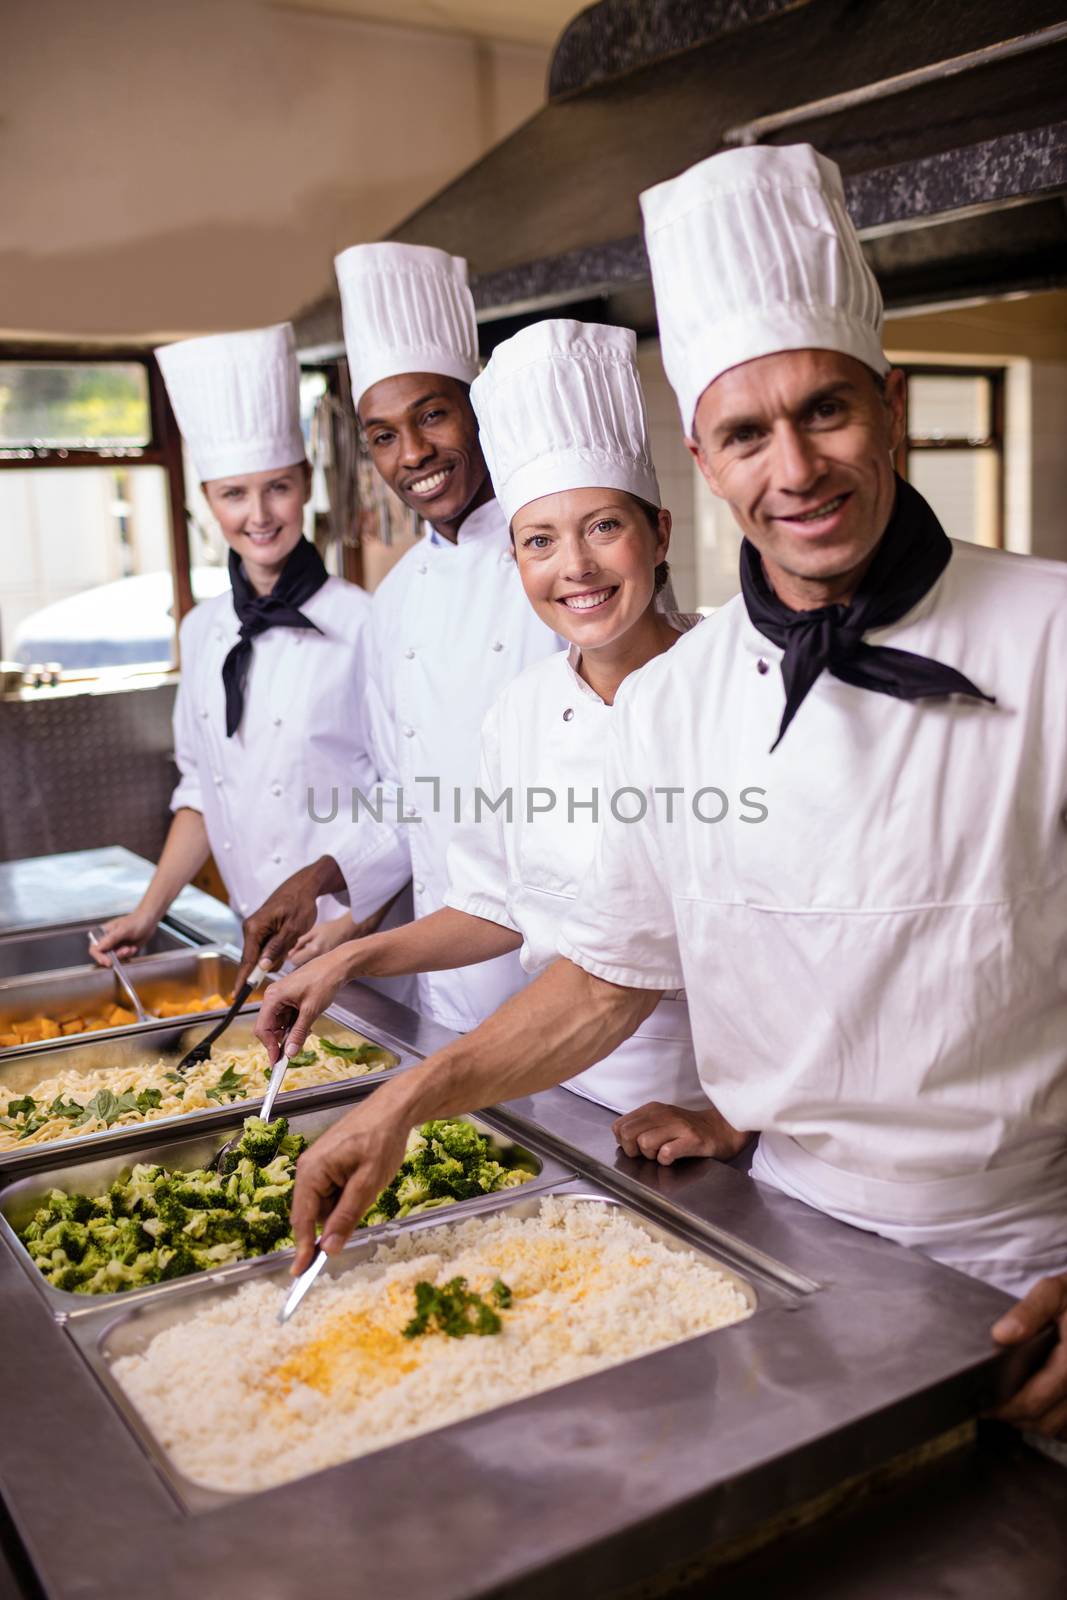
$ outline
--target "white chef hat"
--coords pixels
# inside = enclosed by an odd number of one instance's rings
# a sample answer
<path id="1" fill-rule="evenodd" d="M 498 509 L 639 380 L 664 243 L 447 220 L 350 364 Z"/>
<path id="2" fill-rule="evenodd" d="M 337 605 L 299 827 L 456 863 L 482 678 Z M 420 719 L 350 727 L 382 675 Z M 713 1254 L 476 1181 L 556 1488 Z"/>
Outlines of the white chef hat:
<path id="1" fill-rule="evenodd" d="M 636 339 L 632 330 L 565 319 L 549 319 L 530 325 L 498 346 L 470 392 L 479 423 L 482 448 L 498 498 L 509 521 L 521 507 L 542 496 L 578 487 L 622 489 L 658 507 L 660 495 L 649 444 L 646 411 L 636 364 Z"/>
<path id="2" fill-rule="evenodd" d="M 414 372 L 447 375 L 469 384 L 479 371 L 477 330 L 474 303 L 467 282 L 467 262 L 433 247 L 387 242 L 352 246 L 336 257 L 334 264 L 341 296 L 344 333 L 353 399 L 356 404 L 371 386 L 386 378 Z"/>
<path id="3" fill-rule="evenodd" d="M 839 167 L 806 144 L 786 147 L 754 146 L 717 154 L 641 194 L 641 203 L 655 294 L 664 367 L 677 397 L 686 434 L 691 436 L 697 402 L 710 383 L 730 368 L 763 355 L 803 348 L 831 349 L 855 357 L 883 376 L 890 368 L 881 348 L 882 298 L 846 209 Z"/>
<path id="4" fill-rule="evenodd" d="M 299 370 L 292 324 L 286 323 L 271 327 L 185 340 L 155 350 L 176 419 L 202 482 L 230 475 L 279 469 L 305 460 L 305 445 L 300 423 Z"/>

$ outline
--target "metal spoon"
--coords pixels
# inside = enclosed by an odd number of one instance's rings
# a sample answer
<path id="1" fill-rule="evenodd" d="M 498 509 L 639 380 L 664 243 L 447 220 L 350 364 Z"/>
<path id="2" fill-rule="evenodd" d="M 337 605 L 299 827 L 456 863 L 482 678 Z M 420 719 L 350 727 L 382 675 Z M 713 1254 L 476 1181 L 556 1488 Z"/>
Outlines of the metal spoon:
<path id="1" fill-rule="evenodd" d="M 273 1108 L 291 1059 L 298 1051 L 294 1048 L 290 1055 L 287 1041 L 282 1054 L 274 1065 L 263 1102 L 258 1115 L 263 1122 L 270 1122 Z M 212 1163 L 212 1170 L 220 1171 L 223 1159 L 239 1142 L 243 1134 L 243 1129 L 236 1133 L 223 1145 Z"/>
<path id="2" fill-rule="evenodd" d="M 295 1312 L 316 1279 L 326 1265 L 329 1259 L 317 1243 L 315 1253 L 310 1264 L 295 1281 L 277 1318 L 278 1324 L 285 1324 Z"/>
<path id="3" fill-rule="evenodd" d="M 111 966 L 120 985 L 133 1007 L 139 1023 L 159 1020 L 155 1015 L 147 1011 L 140 999 L 124 966 L 115 951 L 106 952 L 110 958 Z M 89 945 L 99 944 L 104 937 L 104 929 L 96 928 L 89 933 Z"/>

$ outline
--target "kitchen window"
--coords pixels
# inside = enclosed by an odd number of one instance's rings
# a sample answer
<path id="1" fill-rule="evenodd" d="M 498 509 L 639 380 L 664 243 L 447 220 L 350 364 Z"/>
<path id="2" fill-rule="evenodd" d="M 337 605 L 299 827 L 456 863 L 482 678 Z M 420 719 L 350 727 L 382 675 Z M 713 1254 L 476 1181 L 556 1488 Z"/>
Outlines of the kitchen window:
<path id="1" fill-rule="evenodd" d="M 903 367 L 907 382 L 906 440 L 897 456 L 897 468 L 932 505 L 944 527 L 955 537 L 994 547 L 1003 547 L 1004 369 L 972 367 L 911 365 Z"/>
<path id="2" fill-rule="evenodd" d="M 155 362 L 146 351 L 68 352 L 0 350 L 0 522 L 4 539 L 4 560 L 0 568 L 0 656 L 30 666 L 60 667 L 69 676 L 93 675 L 109 668 L 168 668 L 174 664 L 177 619 L 192 605 L 180 439 Z"/>

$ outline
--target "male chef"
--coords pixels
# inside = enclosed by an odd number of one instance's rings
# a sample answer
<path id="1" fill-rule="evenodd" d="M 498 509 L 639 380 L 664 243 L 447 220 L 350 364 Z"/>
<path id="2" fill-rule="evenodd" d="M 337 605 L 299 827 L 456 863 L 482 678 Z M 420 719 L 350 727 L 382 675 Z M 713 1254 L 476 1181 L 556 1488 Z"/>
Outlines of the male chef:
<path id="1" fill-rule="evenodd" d="M 563 647 L 527 602 L 514 563 L 507 522 L 496 500 L 481 449 L 468 389 L 479 368 L 474 304 L 467 282 L 466 262 L 435 248 L 385 243 L 353 246 L 336 258 L 352 393 L 368 448 L 383 479 L 427 524 L 428 534 L 401 558 L 375 592 L 365 667 L 373 740 L 389 798 L 379 828 L 353 827 L 350 851 L 326 856 L 287 880 L 245 924 L 244 962 L 248 968 L 262 951 L 276 966 L 297 937 L 313 924 L 316 896 L 346 887 L 365 902 L 368 878 L 384 902 L 410 879 L 417 918 L 442 907 L 447 886 L 446 855 L 458 808 L 478 784 L 480 722 L 499 692 L 527 665 Z M 418 977 L 418 1010 L 456 1031 L 471 1029 L 526 980 L 515 954 L 472 967 Z"/>
<path id="2" fill-rule="evenodd" d="M 596 860 L 563 935 L 562 959 L 475 1032 L 376 1092 L 301 1158 L 293 1216 L 303 1266 L 320 1216 L 327 1251 L 335 1249 L 398 1165 L 412 1124 L 536 1090 L 614 1050 L 668 990 L 686 987 L 701 1078 L 730 1124 L 761 1131 L 753 1175 L 829 1214 L 922 1251 L 1024 1297 L 993 1330 L 1007 1344 L 1058 1320 L 1062 1341 L 1002 1414 L 1052 1435 L 1067 1431 L 1067 1047 L 1067 567 L 949 541 L 929 506 L 891 468 L 903 426 L 903 374 L 889 371 L 880 343 L 881 299 L 845 210 L 839 171 L 808 147 L 743 149 L 712 158 L 642 196 L 665 364 L 699 470 L 742 527 L 742 594 L 643 671 L 617 705 L 606 788 L 643 791 L 632 821 L 605 816 Z M 715 1152 L 701 1117 L 654 1105 L 619 1120 L 623 1149 L 663 1159 Z M 758 827 L 719 812 L 743 785 L 765 788 L 768 817 Z"/>

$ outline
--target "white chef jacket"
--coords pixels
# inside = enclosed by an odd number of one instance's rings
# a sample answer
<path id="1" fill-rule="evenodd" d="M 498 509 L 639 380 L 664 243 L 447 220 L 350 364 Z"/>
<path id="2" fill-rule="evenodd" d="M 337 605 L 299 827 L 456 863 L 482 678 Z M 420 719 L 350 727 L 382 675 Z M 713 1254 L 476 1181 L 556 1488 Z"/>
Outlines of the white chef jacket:
<path id="1" fill-rule="evenodd" d="M 581 652 L 575 646 L 530 667 L 502 692 L 483 722 L 480 789 L 495 802 L 504 799 L 500 809 L 470 808 L 449 849 L 447 905 L 522 933 L 521 964 L 532 977 L 556 960 L 560 928 L 592 860 L 599 825 L 604 749 L 613 711 L 579 674 Z M 708 1102 L 697 1075 L 685 996 L 679 992 L 662 998 L 653 1014 L 607 1058 L 569 1080 L 564 1086 L 617 1112 L 627 1112 L 652 1099 L 706 1110 Z M 669 619 L 683 633 L 702 619 L 675 615 Z"/>
<path id="2" fill-rule="evenodd" d="M 384 811 L 395 816 L 395 805 L 408 820 L 399 827 L 379 829 L 391 840 L 393 891 L 411 877 L 416 918 L 443 907 L 447 885 L 446 849 L 478 780 L 480 722 L 497 695 L 525 666 L 560 649 L 561 640 L 539 619 L 526 598 L 514 560 L 506 519 L 495 498 L 466 517 L 455 544 L 430 533 L 404 555 L 376 589 L 366 647 L 368 695 L 374 748 L 381 777 L 397 794 Z M 448 1028 L 465 1032 L 479 1024 L 526 981 L 516 952 L 475 967 L 418 975 L 418 1009 Z M 360 892 L 359 840 L 354 850 L 343 840 L 335 855 L 353 892 Z"/>
<path id="3" fill-rule="evenodd" d="M 740 597 L 642 672 L 614 718 L 605 785 L 640 785 L 649 806 L 644 822 L 603 826 L 595 862 L 561 939 L 562 953 L 609 981 L 637 987 L 687 988 L 700 1077 L 723 1114 L 737 1127 L 764 1130 L 754 1173 L 821 1209 L 910 1245 L 1015 1292 L 1067 1260 L 1067 566 L 958 543 L 937 585 L 901 620 L 866 637 L 951 664 L 998 700 L 995 706 L 961 697 L 909 702 L 862 690 L 822 672 L 772 756 L 784 701 L 779 650 L 752 626 Z M 721 789 L 731 808 L 722 821 L 697 821 L 692 808 L 697 790 Z M 706 818 L 719 815 L 723 801 L 707 792 L 696 803 Z M 683 788 L 669 824 L 662 787 Z"/>
<path id="4" fill-rule="evenodd" d="M 186 806 L 203 813 L 210 845 L 236 915 L 247 917 L 292 873 L 343 845 L 351 857 L 363 856 L 365 865 L 352 915 L 364 916 L 388 897 L 389 873 L 375 881 L 376 862 L 389 854 L 387 833 L 362 822 L 354 829 L 347 796 L 353 783 L 368 791 L 376 780 L 362 680 L 361 637 L 369 622 L 370 597 L 358 587 L 331 576 L 300 608 L 321 632 L 277 626 L 255 636 L 247 677 L 242 722 L 232 738 L 227 738 L 222 665 L 240 632 L 231 591 L 197 604 L 180 625 L 181 675 L 174 711 L 175 756 L 181 777 L 171 799 L 172 812 Z M 319 918 L 335 916 L 349 908 L 327 895 L 318 901 Z M 331 822 L 312 820 L 307 794 L 311 788 L 315 816 L 329 817 L 333 789 L 338 791 L 337 817 Z"/>

